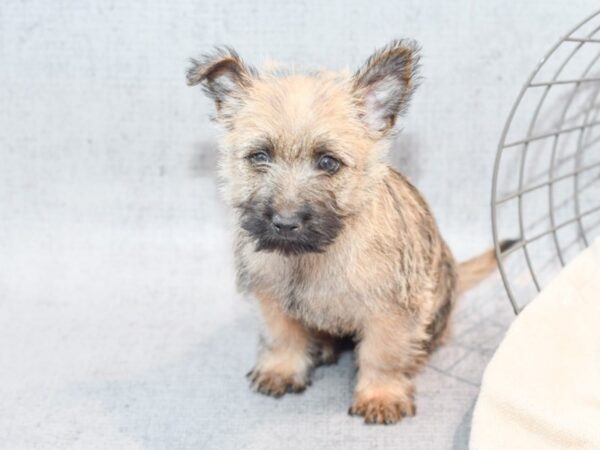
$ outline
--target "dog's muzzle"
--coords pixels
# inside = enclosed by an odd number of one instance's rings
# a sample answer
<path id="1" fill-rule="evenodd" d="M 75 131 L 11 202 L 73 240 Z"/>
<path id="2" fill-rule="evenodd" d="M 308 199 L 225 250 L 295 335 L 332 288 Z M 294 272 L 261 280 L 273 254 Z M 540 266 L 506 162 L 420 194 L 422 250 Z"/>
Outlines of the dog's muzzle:
<path id="1" fill-rule="evenodd" d="M 241 226 L 250 236 L 256 240 L 256 251 L 273 251 L 288 255 L 323 252 L 325 248 L 333 242 L 338 235 L 342 227 L 341 218 L 333 211 L 323 206 L 317 207 L 308 205 L 304 205 L 301 209 L 293 211 L 276 211 L 268 204 L 264 202 L 254 202 L 241 208 Z"/>

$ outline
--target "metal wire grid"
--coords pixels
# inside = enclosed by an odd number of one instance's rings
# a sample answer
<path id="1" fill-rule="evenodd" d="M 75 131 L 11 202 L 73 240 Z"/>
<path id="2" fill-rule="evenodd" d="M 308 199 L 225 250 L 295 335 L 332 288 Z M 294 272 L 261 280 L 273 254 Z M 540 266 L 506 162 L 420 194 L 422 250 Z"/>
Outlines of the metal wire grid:
<path id="1" fill-rule="evenodd" d="M 575 254 L 590 243 L 599 228 L 600 208 L 600 121 L 599 115 L 600 71 L 596 64 L 600 59 L 600 10 L 585 19 L 559 40 L 541 60 L 523 87 L 507 119 L 499 144 L 494 167 L 492 193 L 492 221 L 494 242 L 502 278 L 515 313 L 519 313 L 534 294 L 543 288 L 547 280 Z M 519 238 L 519 242 L 508 250 L 502 251 L 500 247 L 501 240 Z M 503 208 L 509 211 L 508 216 L 501 217 Z M 543 163 L 544 157 L 549 159 L 547 170 Z"/>

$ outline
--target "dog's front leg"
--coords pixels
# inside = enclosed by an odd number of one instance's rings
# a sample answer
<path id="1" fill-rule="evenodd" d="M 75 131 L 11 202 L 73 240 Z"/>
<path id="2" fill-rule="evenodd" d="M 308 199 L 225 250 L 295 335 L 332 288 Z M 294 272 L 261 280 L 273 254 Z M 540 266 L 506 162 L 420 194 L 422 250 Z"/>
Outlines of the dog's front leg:
<path id="1" fill-rule="evenodd" d="M 414 403 L 414 386 L 409 376 L 413 374 L 420 355 L 416 354 L 414 343 L 414 330 L 405 316 L 389 314 L 382 317 L 371 318 L 364 328 L 361 334 L 361 340 L 357 349 L 357 359 L 359 367 L 358 378 L 354 393 L 353 403 L 349 411 L 350 414 L 363 416 L 366 423 L 392 424 L 407 416 L 413 416 L 416 411 Z"/>
<path id="2" fill-rule="evenodd" d="M 263 345 L 255 367 L 248 375 L 255 390 L 264 394 L 278 397 L 288 392 L 299 392 L 305 389 L 309 382 L 310 371 L 313 364 L 309 349 L 310 345 L 310 337 L 309 332 L 304 326 L 294 319 L 285 315 L 276 299 L 270 296 L 262 294 L 256 294 L 265 324 L 265 329 L 262 337 Z"/>

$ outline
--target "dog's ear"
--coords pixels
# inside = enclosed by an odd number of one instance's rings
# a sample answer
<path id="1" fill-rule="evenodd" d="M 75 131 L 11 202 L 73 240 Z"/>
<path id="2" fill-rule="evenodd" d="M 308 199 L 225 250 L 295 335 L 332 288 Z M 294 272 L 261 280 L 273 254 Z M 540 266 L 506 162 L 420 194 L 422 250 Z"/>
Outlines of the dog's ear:
<path id="1" fill-rule="evenodd" d="M 204 55 L 198 59 L 191 59 L 192 64 L 187 73 L 187 81 L 190 86 L 201 84 L 205 93 L 214 101 L 217 109 L 217 115 L 219 119 L 225 118 L 231 114 L 233 109 L 242 101 L 245 90 L 252 84 L 252 80 L 258 76 L 255 69 L 245 64 L 239 56 L 231 47 L 219 47 L 211 54 Z"/>
<path id="2" fill-rule="evenodd" d="M 387 135 L 394 127 L 397 117 L 405 112 L 418 82 L 419 54 L 419 45 L 413 40 L 397 40 L 391 42 L 385 47 L 375 52 L 355 74 L 353 80 L 353 86 L 359 102 L 361 116 L 369 128 L 381 136 Z"/>

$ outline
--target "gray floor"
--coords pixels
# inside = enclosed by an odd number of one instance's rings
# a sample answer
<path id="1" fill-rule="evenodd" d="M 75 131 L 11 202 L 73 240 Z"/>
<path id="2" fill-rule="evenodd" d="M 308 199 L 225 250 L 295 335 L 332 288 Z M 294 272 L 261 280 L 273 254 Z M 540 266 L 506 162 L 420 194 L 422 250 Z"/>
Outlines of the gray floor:
<path id="1" fill-rule="evenodd" d="M 67 214 L 66 206 L 37 211 L 44 220 L 20 220 L 6 227 L 2 284 L 0 362 L 0 447 L 8 449 L 51 448 L 237 449 L 242 448 L 392 448 L 405 444 L 414 449 L 466 448 L 471 411 L 477 394 L 481 374 L 513 316 L 498 278 L 491 279 L 462 300 L 455 318 L 454 339 L 437 353 L 418 380 L 418 415 L 392 427 L 367 426 L 347 415 L 354 375 L 353 354 L 345 353 L 337 365 L 316 369 L 313 386 L 301 395 L 290 395 L 278 400 L 251 393 L 244 375 L 253 364 L 260 321 L 251 303 L 234 292 L 227 216 L 218 202 L 214 180 L 203 176 L 179 187 L 202 199 L 201 204 L 179 200 L 180 213 L 169 220 L 147 218 L 142 224 L 135 215 L 150 210 L 150 204 L 133 212 L 123 203 L 111 217 L 120 227 L 109 221 L 84 221 L 66 226 L 60 218 Z M 65 195 L 70 210 L 82 194 L 75 190 Z M 196 228 L 178 223 L 196 223 Z M 114 191 L 104 194 L 114 199 Z"/>

